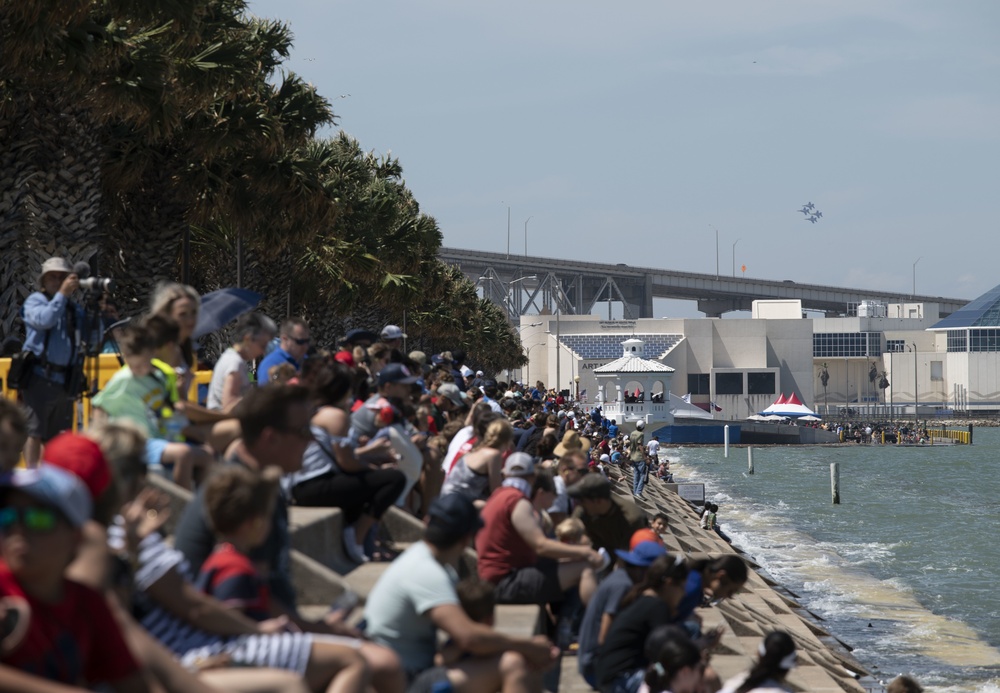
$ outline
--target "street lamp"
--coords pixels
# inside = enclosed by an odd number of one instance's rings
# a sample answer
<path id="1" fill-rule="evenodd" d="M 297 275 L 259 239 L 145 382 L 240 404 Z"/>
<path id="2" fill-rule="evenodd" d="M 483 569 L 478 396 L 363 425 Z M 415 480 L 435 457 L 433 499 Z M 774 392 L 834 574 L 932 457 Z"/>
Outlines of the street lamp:
<path id="1" fill-rule="evenodd" d="M 529 346 L 526 351 L 526 356 L 528 360 L 526 369 L 526 373 L 525 382 L 530 385 L 530 351 L 536 347 L 545 345 L 545 342 L 542 342 Z"/>
<path id="2" fill-rule="evenodd" d="M 919 402 L 918 387 L 918 381 L 917 346 L 915 342 L 907 347 L 912 351 L 914 358 L 914 396 L 915 400 L 914 409 L 914 418 L 916 427 L 919 428 L 919 423 L 918 406 Z"/>
<path id="3" fill-rule="evenodd" d="M 505 290 L 505 302 L 508 312 L 508 320 L 511 316 L 511 309 L 512 307 L 510 302 L 513 298 L 512 287 L 513 289 L 514 284 L 527 280 L 536 280 L 538 275 L 528 275 L 513 280 L 508 283 Z M 500 286 L 503 286 L 502 281 Z"/>
<path id="4" fill-rule="evenodd" d="M 922 258 L 922 255 L 914 262 L 912 267 L 913 275 L 913 284 L 912 297 L 916 297 L 915 278 L 915 270 L 916 266 Z"/>
<path id="5" fill-rule="evenodd" d="M 527 237 L 528 239 L 527 231 L 528 223 L 534 216 L 529 216 L 524 223 L 524 254 L 526 258 L 528 254 L 527 247 Z"/>
<path id="6" fill-rule="evenodd" d="M 738 238 L 732 245 L 732 274 L 735 278 L 735 248 L 741 239 L 742 238 Z"/>

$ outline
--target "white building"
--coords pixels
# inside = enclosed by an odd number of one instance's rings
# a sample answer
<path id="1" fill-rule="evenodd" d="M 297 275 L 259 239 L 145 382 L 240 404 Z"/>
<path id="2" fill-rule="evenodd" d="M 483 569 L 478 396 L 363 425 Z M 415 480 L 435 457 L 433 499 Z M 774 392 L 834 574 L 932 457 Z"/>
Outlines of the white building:
<path id="1" fill-rule="evenodd" d="M 671 381 L 674 369 L 659 362 L 644 358 L 644 343 L 641 339 L 630 338 L 620 342 L 623 349 L 622 357 L 593 370 L 598 385 L 596 401 L 601 404 L 604 416 L 621 424 L 627 424 L 629 430 L 637 421 L 642 421 L 651 429 L 660 426 L 673 424 L 670 399 Z M 627 381 L 637 382 L 637 386 L 631 390 L 625 385 Z"/>

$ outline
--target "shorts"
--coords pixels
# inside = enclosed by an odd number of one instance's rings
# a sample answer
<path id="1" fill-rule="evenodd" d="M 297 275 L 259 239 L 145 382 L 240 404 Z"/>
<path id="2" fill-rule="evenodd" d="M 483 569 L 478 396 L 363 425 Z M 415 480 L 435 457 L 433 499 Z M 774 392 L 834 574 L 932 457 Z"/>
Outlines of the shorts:
<path id="1" fill-rule="evenodd" d="M 311 648 L 314 643 L 329 643 L 359 649 L 363 642 L 359 639 L 340 636 L 296 632 L 287 633 L 252 635 L 240 636 L 227 641 L 217 643 L 185 652 L 180 659 L 182 665 L 196 671 L 199 661 L 227 654 L 233 667 L 258 667 L 288 670 L 304 676 L 311 654 Z"/>
<path id="2" fill-rule="evenodd" d="M 406 690 L 406 693 L 431 693 L 437 684 L 449 681 L 447 668 L 442 666 L 435 666 L 416 675 L 412 680 Z"/>
<path id="3" fill-rule="evenodd" d="M 540 605 L 563 600 L 563 594 L 558 575 L 558 561 L 540 557 L 535 565 L 519 569 L 507 575 L 498 582 L 494 590 L 495 599 L 498 604 L 536 604 Z"/>
<path id="4" fill-rule="evenodd" d="M 27 432 L 29 437 L 37 438 L 46 443 L 60 433 L 71 429 L 74 400 L 67 395 L 64 384 L 46 378 L 37 371 L 33 373 L 27 388 L 22 391 L 22 401 L 27 421 Z"/>
<path id="5" fill-rule="evenodd" d="M 148 467 L 154 467 L 161 466 L 163 454 L 168 443 L 166 440 L 157 438 L 148 438 L 146 442 L 146 462 Z"/>

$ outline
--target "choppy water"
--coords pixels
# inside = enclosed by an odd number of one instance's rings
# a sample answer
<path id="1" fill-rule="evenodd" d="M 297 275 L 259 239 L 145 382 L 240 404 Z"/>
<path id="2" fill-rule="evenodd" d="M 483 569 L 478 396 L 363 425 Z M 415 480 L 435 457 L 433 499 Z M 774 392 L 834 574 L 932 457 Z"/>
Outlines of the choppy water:
<path id="1" fill-rule="evenodd" d="M 666 451 L 679 479 L 705 482 L 707 499 L 720 505 L 719 522 L 734 541 L 798 596 L 803 605 L 826 620 L 825 625 L 834 635 L 855 648 L 854 655 L 883 680 L 907 671 L 934 690 L 1000 692 L 1000 545 L 996 535 L 1000 525 L 1000 429 L 976 429 L 974 446 L 913 448 L 881 447 L 759 447 L 754 449 L 755 475 L 748 476 L 746 448 L 732 448 L 726 460 L 721 448 L 671 448 Z M 830 463 L 840 462 L 841 505 L 831 504 Z"/>

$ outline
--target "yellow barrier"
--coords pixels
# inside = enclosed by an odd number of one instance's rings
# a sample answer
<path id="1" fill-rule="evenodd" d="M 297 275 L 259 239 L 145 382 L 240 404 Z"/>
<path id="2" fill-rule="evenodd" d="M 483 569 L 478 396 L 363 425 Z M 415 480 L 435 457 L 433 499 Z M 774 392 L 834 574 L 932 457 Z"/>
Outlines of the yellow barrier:
<path id="1" fill-rule="evenodd" d="M 966 430 L 965 431 L 946 429 L 929 429 L 928 434 L 931 439 L 940 438 L 950 439 L 962 444 L 970 444 L 970 432 Z"/>
<path id="2" fill-rule="evenodd" d="M 87 360 L 87 372 L 88 380 L 93 381 L 96 375 L 97 389 L 102 390 L 111 378 L 121 367 L 116 354 L 100 354 L 96 361 L 96 374 L 93 370 L 95 366 L 93 360 Z M 89 425 L 92 411 L 91 398 L 85 397 L 80 405 L 76 407 L 74 413 L 73 430 L 86 429 Z M 9 388 L 8 378 L 11 362 L 11 358 L 0 358 L 0 391 L 4 397 L 13 400 L 17 400 L 17 391 Z M 210 383 L 212 371 L 196 371 L 191 387 L 187 395 L 188 401 L 198 401 L 198 385 Z"/>

